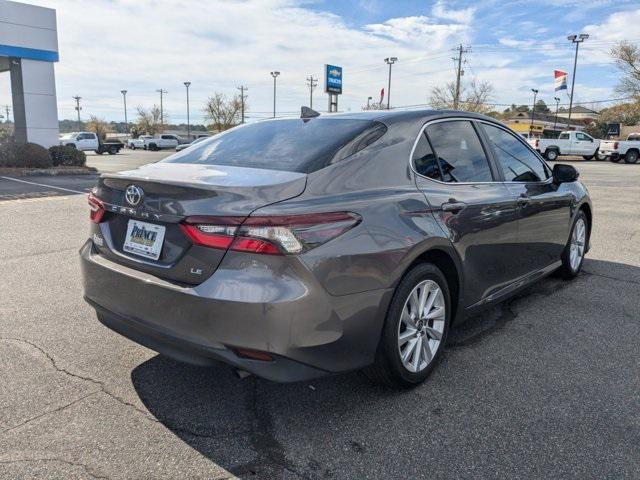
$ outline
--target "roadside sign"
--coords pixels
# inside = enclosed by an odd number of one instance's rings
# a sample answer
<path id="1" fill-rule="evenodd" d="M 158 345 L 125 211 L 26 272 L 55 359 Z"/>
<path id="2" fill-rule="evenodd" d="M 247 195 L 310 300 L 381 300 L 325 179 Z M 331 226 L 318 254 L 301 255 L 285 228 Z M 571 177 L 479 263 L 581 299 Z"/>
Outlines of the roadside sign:
<path id="1" fill-rule="evenodd" d="M 621 127 L 620 123 L 609 123 L 608 126 L 607 136 L 620 136 L 621 128 Z"/>
<path id="2" fill-rule="evenodd" d="M 328 93 L 338 94 L 342 94 L 342 84 L 343 80 L 342 75 L 342 67 L 335 66 L 333 65 L 325 64 L 325 92 Z"/>

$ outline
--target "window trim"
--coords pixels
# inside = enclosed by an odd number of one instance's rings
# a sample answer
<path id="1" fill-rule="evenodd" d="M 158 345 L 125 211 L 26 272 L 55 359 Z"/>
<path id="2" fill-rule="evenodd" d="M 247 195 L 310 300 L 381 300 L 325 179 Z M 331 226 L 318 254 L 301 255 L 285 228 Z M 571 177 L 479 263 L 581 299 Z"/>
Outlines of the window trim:
<path id="1" fill-rule="evenodd" d="M 497 168 L 500 172 L 501 182 L 507 184 L 536 184 L 540 185 L 553 182 L 552 174 L 552 170 L 541 157 L 524 139 L 517 135 L 509 129 L 499 124 L 480 119 L 476 122 L 486 124 L 500 129 L 506 132 L 516 139 L 522 144 L 540 161 L 548 176 L 547 179 L 539 181 L 507 181 L 504 176 L 504 172 L 498 160 L 496 161 L 494 152 L 486 133 L 483 129 L 481 136 L 486 143 L 491 152 L 491 155 Z"/>
<path id="2" fill-rule="evenodd" d="M 482 121 L 471 117 L 451 117 L 435 119 L 427 122 L 422 126 L 413 144 L 409 157 L 409 162 L 410 168 L 417 176 L 442 185 L 471 185 L 488 184 L 505 183 L 501 178 L 501 170 L 497 170 L 491 151 L 488 150 L 488 146 L 484 140 L 483 133 L 480 132 L 475 124 L 476 121 Z M 417 172 L 413 160 L 413 156 L 421 135 L 424 135 L 437 158 L 437 153 L 425 131 L 428 126 L 438 123 L 448 122 L 449 121 L 465 121 L 470 123 L 478 139 L 485 154 L 493 180 L 492 181 L 460 182 L 446 182 L 427 177 Z M 485 123 L 493 124 L 490 121 Z"/>

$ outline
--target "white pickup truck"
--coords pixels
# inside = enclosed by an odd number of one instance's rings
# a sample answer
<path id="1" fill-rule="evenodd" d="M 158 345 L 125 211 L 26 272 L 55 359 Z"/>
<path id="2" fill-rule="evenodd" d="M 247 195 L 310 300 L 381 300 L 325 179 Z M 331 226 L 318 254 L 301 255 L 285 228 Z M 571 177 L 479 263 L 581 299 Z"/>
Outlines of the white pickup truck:
<path id="1" fill-rule="evenodd" d="M 628 136 L 626 141 L 614 140 L 602 140 L 600 146 L 600 152 L 613 162 L 618 162 L 624 158 L 625 163 L 634 164 L 638 162 L 640 157 L 640 134 L 636 133 L 633 133 Z"/>
<path id="2" fill-rule="evenodd" d="M 145 138 L 144 143 L 144 148 L 148 150 L 155 151 L 162 149 L 173 149 L 182 143 L 179 137 L 175 135 L 171 134 L 162 134 L 157 136 L 149 138 Z"/>
<path id="3" fill-rule="evenodd" d="M 554 161 L 560 156 L 574 155 L 575 156 L 583 156 L 586 160 L 590 160 L 595 157 L 599 160 L 604 160 L 604 156 L 599 153 L 600 140 L 596 139 L 585 133 L 576 131 L 563 131 L 557 139 L 529 139 L 528 142 L 532 147 L 544 156 L 547 160 Z"/>
<path id="4" fill-rule="evenodd" d="M 139 149 L 143 149 L 145 146 L 145 139 L 150 139 L 154 137 L 151 135 L 142 135 L 137 138 L 133 139 L 133 138 L 128 140 L 127 144 L 128 148 L 133 149 L 131 150 Z"/>
<path id="5" fill-rule="evenodd" d="M 109 153 L 111 156 L 117 154 L 124 145 L 120 142 L 103 142 L 95 132 L 71 132 L 60 137 L 59 141 L 61 146 L 70 146 L 82 151 L 94 151 L 98 154 Z"/>

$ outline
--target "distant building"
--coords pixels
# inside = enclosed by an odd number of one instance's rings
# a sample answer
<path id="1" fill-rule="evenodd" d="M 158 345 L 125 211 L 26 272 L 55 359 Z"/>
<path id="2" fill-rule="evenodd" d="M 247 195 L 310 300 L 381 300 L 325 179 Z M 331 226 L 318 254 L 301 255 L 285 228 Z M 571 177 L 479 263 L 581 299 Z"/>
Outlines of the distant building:
<path id="1" fill-rule="evenodd" d="M 519 112 L 509 117 L 505 122 L 508 127 L 517 132 L 523 134 L 531 134 L 536 137 L 556 137 L 561 131 L 568 130 L 583 130 L 585 126 L 585 121 L 572 118 L 570 122 L 558 115 L 557 120 L 554 114 L 547 114 L 536 112 L 534 116 L 533 127 L 531 125 L 531 120 L 532 112 Z"/>
<path id="2" fill-rule="evenodd" d="M 596 121 L 599 116 L 599 112 L 589 109 L 580 105 L 572 106 L 572 111 L 571 118 L 576 120 L 589 121 Z M 558 110 L 558 117 L 568 118 L 570 109 L 563 107 Z"/>

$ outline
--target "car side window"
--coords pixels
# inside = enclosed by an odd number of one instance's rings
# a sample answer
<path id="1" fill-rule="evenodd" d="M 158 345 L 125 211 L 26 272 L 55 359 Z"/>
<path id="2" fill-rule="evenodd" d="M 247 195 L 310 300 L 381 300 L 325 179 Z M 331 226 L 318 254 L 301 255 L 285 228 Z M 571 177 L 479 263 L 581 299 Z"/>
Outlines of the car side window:
<path id="1" fill-rule="evenodd" d="M 439 163 L 439 167 L 442 173 L 442 181 L 449 182 L 488 182 L 493 181 L 492 175 L 488 160 L 475 130 L 471 122 L 464 120 L 452 120 L 429 125 L 425 130 Z"/>
<path id="2" fill-rule="evenodd" d="M 576 133 L 576 136 L 578 140 L 585 141 L 591 141 L 591 137 L 588 136 L 582 133 Z"/>
<path id="3" fill-rule="evenodd" d="M 439 181 L 443 181 L 441 171 L 438 165 L 437 159 L 431 147 L 424 131 L 422 131 L 418 140 L 412 158 L 416 172 L 422 175 Z"/>
<path id="4" fill-rule="evenodd" d="M 512 134 L 501 128 L 487 124 L 482 124 L 482 127 L 486 133 L 493 151 L 494 155 L 504 174 L 505 181 L 515 181 L 534 182 L 543 181 L 548 178 L 548 172 L 541 160 L 522 142 Z"/>
<path id="5" fill-rule="evenodd" d="M 568 140 L 570 137 L 571 136 L 567 133 L 561 133 L 558 138 L 562 140 Z"/>

